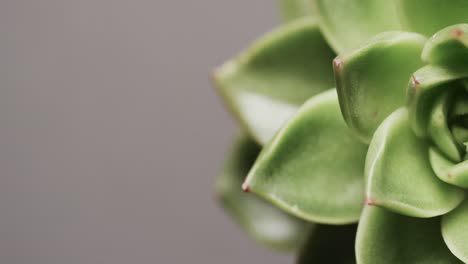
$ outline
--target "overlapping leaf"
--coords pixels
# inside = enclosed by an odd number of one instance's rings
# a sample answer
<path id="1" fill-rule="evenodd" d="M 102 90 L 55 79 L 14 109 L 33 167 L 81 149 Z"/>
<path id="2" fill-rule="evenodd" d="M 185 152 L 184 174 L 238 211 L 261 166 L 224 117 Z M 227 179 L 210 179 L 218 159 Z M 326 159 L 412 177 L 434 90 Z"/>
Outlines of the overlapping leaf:
<path id="1" fill-rule="evenodd" d="M 241 185 L 258 154 L 261 148 L 246 136 L 240 136 L 233 146 L 230 154 L 227 159 L 221 176 L 217 179 L 216 186 L 216 192 L 220 202 L 228 213 L 251 237 L 267 246 L 281 250 L 295 250 L 301 246 L 307 235 L 307 231 L 311 225 L 283 212 L 283 211 L 253 195 L 246 194 L 241 190 Z"/>
<path id="2" fill-rule="evenodd" d="M 393 213 L 387 210 L 372 206 L 366 206 L 362 215 L 358 229 L 356 243 L 356 256 L 359 264 L 404 264 L 427 263 L 462 264 L 449 250 L 443 241 L 440 230 L 440 218 L 423 219 L 410 217 Z"/>
<path id="3" fill-rule="evenodd" d="M 216 71 L 214 77 L 218 90 L 234 115 L 255 140 L 261 144 L 267 143 L 274 134 L 284 122 L 288 118 L 294 113 L 301 104 L 314 95 L 334 86 L 333 71 L 330 62 L 335 55 L 325 42 L 314 20 L 309 18 L 303 18 L 287 24 L 269 33 L 260 39 L 248 49 L 240 55 L 226 63 Z"/>
<path id="4" fill-rule="evenodd" d="M 375 130 L 382 121 L 393 111 L 404 104 L 406 87 L 411 74 L 422 65 L 420 55 L 426 39 L 419 34 L 400 32 L 387 32 L 374 37 L 359 49 L 341 55 L 334 60 L 335 75 L 342 113 L 349 127 L 365 142 L 369 142 Z"/>
<path id="5" fill-rule="evenodd" d="M 335 224 L 342 224 L 356 222 L 359 217 L 364 199 L 363 178 L 364 160 L 367 146 L 359 142 L 351 133 L 342 119 L 337 99 L 336 91 L 332 89 L 314 97 L 305 103 L 291 119 L 285 124 L 274 138 L 263 150 L 249 174 L 244 185 L 245 189 L 261 196 L 292 214 L 304 219 L 320 223 Z"/>
<path id="6" fill-rule="evenodd" d="M 369 147 L 366 160 L 366 193 L 369 204 L 375 204 L 405 215 L 420 217 L 431 217 L 444 214 L 454 209 L 464 198 L 464 192 L 456 187 L 439 180 L 431 168 L 428 155 L 428 142 L 415 136 L 409 126 L 408 115 L 406 109 L 400 109 L 388 117 L 377 130 Z"/>

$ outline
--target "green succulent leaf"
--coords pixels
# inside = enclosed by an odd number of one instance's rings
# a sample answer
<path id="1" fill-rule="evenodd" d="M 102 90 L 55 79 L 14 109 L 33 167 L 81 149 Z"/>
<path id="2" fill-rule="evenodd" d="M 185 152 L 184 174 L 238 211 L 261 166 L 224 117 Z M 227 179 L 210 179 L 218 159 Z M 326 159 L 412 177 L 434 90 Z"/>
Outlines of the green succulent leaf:
<path id="1" fill-rule="evenodd" d="M 401 28 L 396 11 L 396 7 L 393 1 L 359 0 L 313 0 L 315 4 L 316 14 L 321 28 L 326 38 L 337 53 L 339 53 L 357 48 L 361 44 L 374 35 L 387 31 L 400 30 Z"/>
<path id="2" fill-rule="evenodd" d="M 332 67 L 327 66 L 335 55 L 326 43 L 313 19 L 303 18 L 287 24 L 261 38 L 253 45 L 239 56 L 226 63 L 215 72 L 214 79 L 219 92 L 234 115 L 255 140 L 261 144 L 267 143 L 281 125 L 294 113 L 301 104 L 314 95 L 334 86 L 333 73 Z"/>
<path id="3" fill-rule="evenodd" d="M 422 59 L 426 62 L 453 67 L 465 66 L 467 69 L 468 55 L 468 24 L 458 24 L 443 29 L 435 34 L 425 45 L 422 55 Z M 468 14 L 467 10 L 464 11 Z"/>
<path id="4" fill-rule="evenodd" d="M 445 242 L 452 253 L 465 263 L 468 263 L 468 204 L 468 200 L 466 200 L 458 207 L 447 215 L 443 216 L 442 221 L 442 235 Z"/>
<path id="5" fill-rule="evenodd" d="M 416 137 L 410 128 L 407 111 L 402 108 L 391 114 L 377 130 L 370 145 L 366 160 L 366 192 L 368 204 L 373 204 L 384 207 L 396 212 L 410 216 L 421 217 L 431 217 L 444 214 L 455 208 L 464 198 L 463 190 L 439 180 L 431 168 L 428 156 L 428 142 Z"/>
<path id="6" fill-rule="evenodd" d="M 356 222 L 359 217 L 364 199 L 364 189 L 363 174 L 365 154 L 367 147 L 355 139 L 346 126 L 341 116 L 337 98 L 336 91 L 333 89 L 309 99 L 298 111 L 281 129 L 263 150 L 249 174 L 244 185 L 244 189 L 251 191 L 282 208 L 288 212 L 301 218 L 319 223 L 334 224 L 342 224 Z"/>
<path id="7" fill-rule="evenodd" d="M 373 206 L 366 206 L 360 221 L 357 233 L 356 246 L 356 257 L 359 264 L 387 264 L 444 263 L 442 264 L 462 263 L 452 254 L 444 243 L 440 231 L 440 218 L 435 218 L 425 219 L 415 218 L 393 213 L 387 210 Z"/>
<path id="8" fill-rule="evenodd" d="M 458 148 L 455 140 L 448 126 L 447 118 L 448 112 L 448 108 L 452 101 L 448 93 L 446 93 L 436 99 L 430 118 L 428 129 L 429 134 L 433 142 L 439 149 L 443 153 L 453 161 L 456 162 L 461 162 L 461 154 Z"/>
<path id="9" fill-rule="evenodd" d="M 255 196 L 244 193 L 241 188 L 242 183 L 255 160 L 260 150 L 259 146 L 246 136 L 240 136 L 232 147 L 232 151 L 225 162 L 224 170 L 216 182 L 216 193 L 219 201 L 226 211 L 252 238 L 269 247 L 280 250 L 287 251 L 295 250 L 302 245 L 307 236 L 307 231 L 310 227 L 310 224 L 288 214 L 276 207 Z"/>
<path id="10" fill-rule="evenodd" d="M 311 235 L 305 245 L 302 249 L 296 263 L 299 264 L 325 263 L 340 264 L 350 264 L 355 263 L 354 245 L 355 243 L 356 229 L 355 225 L 336 226 L 324 225 L 316 225 L 314 229 L 312 230 Z"/>
<path id="11" fill-rule="evenodd" d="M 436 174 L 439 178 L 445 182 L 461 187 L 468 188 L 468 161 L 464 161 L 460 163 L 455 163 L 447 158 L 434 148 L 430 148 L 429 152 L 430 162 L 433 169 Z"/>
<path id="12" fill-rule="evenodd" d="M 452 0 L 448 1 L 442 0 L 397 0 L 398 10 L 401 17 L 402 23 L 405 29 L 423 34 L 427 36 L 430 36 L 439 30 L 448 26 L 455 24 L 463 23 L 468 21 L 468 1 L 464 0 Z"/>
<path id="13" fill-rule="evenodd" d="M 454 82 L 463 78 L 468 77 L 468 72 L 459 68 L 453 69 L 436 65 L 428 65 L 418 70 L 412 75 L 407 92 L 408 97 L 407 104 L 412 127 L 414 132 L 420 137 L 427 135 L 427 129 L 432 109 L 436 99 L 440 96 L 443 91 L 456 89 L 460 86 Z"/>
<path id="14" fill-rule="evenodd" d="M 390 113 L 405 104 L 405 93 L 408 81 L 412 73 L 422 65 L 420 55 L 426 40 L 422 35 L 403 32 L 386 32 L 376 36 L 359 49 L 339 56 L 334 61 L 335 75 L 342 113 L 349 127 L 365 142 L 369 142 L 376 128 Z M 385 1 L 374 1 L 379 3 Z"/>
<path id="15" fill-rule="evenodd" d="M 309 16 L 313 16 L 314 15 L 314 11 L 312 3 L 310 0 L 279 0 L 280 7 L 282 16 L 284 21 L 286 22 L 294 20 L 303 17 Z"/>

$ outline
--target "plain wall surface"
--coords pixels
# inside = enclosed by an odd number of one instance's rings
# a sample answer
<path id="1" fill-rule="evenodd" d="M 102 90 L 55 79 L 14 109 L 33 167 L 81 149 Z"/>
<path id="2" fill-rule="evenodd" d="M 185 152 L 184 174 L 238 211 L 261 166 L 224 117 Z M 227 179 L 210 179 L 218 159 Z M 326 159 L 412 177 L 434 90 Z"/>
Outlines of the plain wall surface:
<path id="1" fill-rule="evenodd" d="M 220 168 L 225 151 L 237 127 L 225 110 L 210 83 L 209 76 L 211 69 L 244 48 L 256 37 L 279 23 L 275 1 L 200 0 L 196 1 L 150 0 L 1 0 L 0 5 L 0 230 L 0 264 L 63 264 L 224 263 L 292 263 L 292 258 L 273 253 L 250 241 L 218 207 L 213 198 L 213 182 Z"/>

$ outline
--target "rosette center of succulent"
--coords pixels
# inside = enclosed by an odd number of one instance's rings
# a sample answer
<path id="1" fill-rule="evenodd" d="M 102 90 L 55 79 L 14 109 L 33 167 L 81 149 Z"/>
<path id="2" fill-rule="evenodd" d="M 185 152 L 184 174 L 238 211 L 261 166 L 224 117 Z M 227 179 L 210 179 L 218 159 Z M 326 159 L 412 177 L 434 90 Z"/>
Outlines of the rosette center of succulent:
<path id="1" fill-rule="evenodd" d="M 459 162 L 467 159 L 468 133 L 468 87 L 465 86 L 463 82 L 458 81 L 450 83 L 448 89 L 436 97 L 429 117 L 428 132 L 431 141 L 444 156 L 454 162 Z"/>

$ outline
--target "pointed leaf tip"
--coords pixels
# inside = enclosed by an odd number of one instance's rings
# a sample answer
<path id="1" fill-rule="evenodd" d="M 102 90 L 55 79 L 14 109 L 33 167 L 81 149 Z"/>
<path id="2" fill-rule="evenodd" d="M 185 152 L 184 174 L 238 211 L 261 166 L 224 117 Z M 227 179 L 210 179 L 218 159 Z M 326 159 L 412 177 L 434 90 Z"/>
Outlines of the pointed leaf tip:
<path id="1" fill-rule="evenodd" d="M 255 160 L 260 150 L 259 146 L 246 136 L 240 136 L 235 142 L 227 159 L 223 171 L 216 181 L 216 187 L 215 191 L 216 197 L 225 210 L 233 219 L 249 236 L 267 247 L 282 251 L 294 251 L 301 246 L 306 237 L 306 231 L 310 228 L 311 224 L 285 213 L 281 210 L 273 205 L 264 201 L 256 196 L 243 193 L 240 187 L 243 180 L 248 171 Z"/>
<path id="2" fill-rule="evenodd" d="M 334 224 L 343 224 L 356 222 L 359 217 L 364 200 L 363 191 L 364 184 L 362 175 L 367 146 L 357 141 L 346 126 L 341 116 L 337 99 L 336 91 L 334 89 L 316 96 L 307 101 L 298 111 L 281 129 L 267 146 L 263 150 L 249 174 L 246 181 L 253 192 L 277 205 L 288 212 L 301 218 L 319 223 Z"/>
<path id="3" fill-rule="evenodd" d="M 341 55 L 334 60 L 335 78 L 342 112 L 347 124 L 363 142 L 368 143 L 379 124 L 394 110 L 404 105 L 407 85 L 412 73 L 422 65 L 420 55 L 426 38 L 418 34 L 403 32 L 387 32 L 375 36 L 359 49 Z"/>

